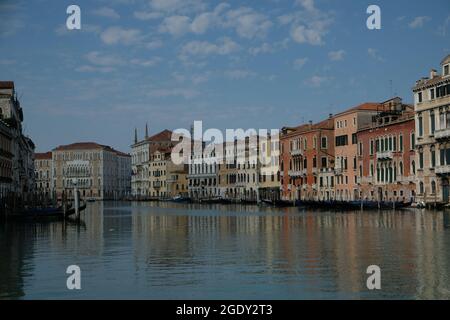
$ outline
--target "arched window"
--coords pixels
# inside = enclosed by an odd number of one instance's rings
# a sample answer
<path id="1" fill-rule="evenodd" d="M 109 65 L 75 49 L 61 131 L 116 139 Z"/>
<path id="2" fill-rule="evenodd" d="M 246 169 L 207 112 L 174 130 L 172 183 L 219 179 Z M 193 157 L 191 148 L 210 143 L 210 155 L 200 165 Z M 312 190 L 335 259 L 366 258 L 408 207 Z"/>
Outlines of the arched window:
<path id="1" fill-rule="evenodd" d="M 423 182 L 420 182 L 419 185 L 419 193 L 422 194 L 424 193 L 424 186 Z"/>
<path id="2" fill-rule="evenodd" d="M 403 164 L 401 161 L 399 164 L 399 173 L 402 177 L 403 175 Z"/>
<path id="3" fill-rule="evenodd" d="M 415 161 L 413 160 L 411 164 L 411 170 L 414 176 L 416 174 L 416 170 Z"/>
<path id="4" fill-rule="evenodd" d="M 433 180 L 431 183 L 431 192 L 432 194 L 436 194 L 436 182 Z"/>

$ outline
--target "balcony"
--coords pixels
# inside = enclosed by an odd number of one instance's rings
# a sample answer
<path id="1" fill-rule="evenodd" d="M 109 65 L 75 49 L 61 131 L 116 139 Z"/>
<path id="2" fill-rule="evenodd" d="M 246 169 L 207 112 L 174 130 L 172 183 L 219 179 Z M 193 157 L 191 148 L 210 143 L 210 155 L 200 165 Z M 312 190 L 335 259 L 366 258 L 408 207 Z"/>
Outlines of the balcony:
<path id="1" fill-rule="evenodd" d="M 153 187 L 156 189 L 162 188 L 161 187 L 161 182 L 159 181 L 157 181 L 153 183 Z"/>
<path id="2" fill-rule="evenodd" d="M 436 130 L 434 133 L 434 137 L 439 140 L 446 139 L 450 138 L 450 128 L 446 128 L 444 129 Z"/>
<path id="3" fill-rule="evenodd" d="M 435 173 L 441 175 L 443 175 L 450 174 L 450 165 L 439 165 L 441 166 L 436 166 L 435 169 Z"/>
<path id="4" fill-rule="evenodd" d="M 337 167 L 339 168 L 335 168 L 334 170 L 336 175 L 342 175 L 343 173 L 343 168 Z"/>
<path id="5" fill-rule="evenodd" d="M 414 183 L 416 178 L 414 177 L 416 176 L 398 176 L 400 177 L 396 177 L 398 178 L 396 179 L 398 183 Z"/>
<path id="6" fill-rule="evenodd" d="M 391 160 L 393 159 L 393 155 L 392 151 L 386 151 L 382 152 L 378 152 L 377 155 L 377 160 Z"/>
<path id="7" fill-rule="evenodd" d="M 288 174 L 291 177 L 298 177 L 302 176 L 302 171 L 298 171 L 290 170 L 289 169 Z"/>
<path id="8" fill-rule="evenodd" d="M 303 155 L 303 151 L 301 149 L 297 149 L 295 150 L 291 150 L 291 156 L 301 156 Z"/>

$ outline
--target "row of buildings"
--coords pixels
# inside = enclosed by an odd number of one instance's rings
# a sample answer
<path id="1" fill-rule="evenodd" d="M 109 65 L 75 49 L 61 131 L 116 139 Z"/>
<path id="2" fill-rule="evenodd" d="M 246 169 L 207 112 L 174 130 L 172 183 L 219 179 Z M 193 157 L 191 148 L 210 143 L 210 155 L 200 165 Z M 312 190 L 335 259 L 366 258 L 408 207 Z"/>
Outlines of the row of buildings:
<path id="1" fill-rule="evenodd" d="M 22 126 L 24 119 L 24 114 L 16 93 L 14 82 L 8 81 L 0 81 L 0 198 L 11 192 L 18 193 L 25 193 L 34 191 L 34 152 L 35 146 L 32 140 L 24 134 Z"/>
<path id="2" fill-rule="evenodd" d="M 136 196 L 165 198 L 183 194 L 195 199 L 218 197 L 256 201 L 263 199 L 307 200 L 340 200 L 419 201 L 429 203 L 449 203 L 450 187 L 449 179 L 450 173 L 450 55 L 441 62 L 441 72 L 431 70 L 430 75 L 417 81 L 413 89 L 414 105 L 405 104 L 398 96 L 383 102 L 366 103 L 353 107 L 317 123 L 310 122 L 299 126 L 282 128 L 279 138 L 268 137 L 252 146 L 247 138 L 241 151 L 237 149 L 237 141 L 224 143 L 211 152 L 192 153 L 184 166 L 171 165 L 170 153 L 175 145 L 168 130 L 149 137 L 147 127 L 144 139 L 139 141 L 135 132 L 135 142 L 132 146 L 132 194 Z M 217 149 L 224 155 L 233 154 L 236 159 L 225 162 L 218 160 Z M 271 159 L 263 165 L 260 158 L 249 156 L 255 153 Z"/>
<path id="3" fill-rule="evenodd" d="M 129 195 L 140 198 L 170 198 L 176 196 L 186 196 L 196 199 L 221 197 L 230 199 L 256 201 L 267 199 L 302 200 L 339 200 L 422 201 L 428 203 L 448 203 L 450 192 L 450 55 L 441 62 L 441 72 L 431 70 L 430 75 L 417 81 L 413 89 L 414 105 L 405 104 L 398 96 L 383 102 L 366 103 L 353 107 L 317 123 L 311 122 L 294 127 L 283 127 L 278 136 L 256 137 L 256 144 L 250 135 L 243 139 L 225 142 L 210 150 L 202 143 L 200 152 L 196 152 L 191 146 L 184 156 L 188 160 L 181 164 L 175 164 L 172 160 L 172 153 L 178 142 L 172 140 L 172 132 L 167 129 L 150 137 L 147 125 L 143 139 L 138 139 L 137 129 L 131 149 L 131 155 L 124 154 L 109 147 L 93 143 L 80 143 L 58 147 L 49 153 L 36 155 L 36 186 L 43 191 L 71 192 L 73 179 L 77 178 L 83 196 L 103 199 L 123 197 Z"/>

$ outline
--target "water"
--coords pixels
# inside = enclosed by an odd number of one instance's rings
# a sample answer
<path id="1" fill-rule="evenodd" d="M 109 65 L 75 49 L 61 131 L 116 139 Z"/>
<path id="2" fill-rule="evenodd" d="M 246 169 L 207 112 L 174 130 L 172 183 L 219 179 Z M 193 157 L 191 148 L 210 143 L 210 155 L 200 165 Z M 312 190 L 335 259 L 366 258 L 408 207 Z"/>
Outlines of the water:
<path id="1" fill-rule="evenodd" d="M 88 299 L 103 298 L 166 299 L 426 299 L 450 299 L 450 213 L 414 210 L 395 212 L 318 212 L 293 208 L 280 209 L 251 206 L 189 205 L 165 203 L 137 203 L 98 202 L 90 203 L 83 217 L 84 225 L 59 222 L 45 223 L 0 223 L 0 299 L 20 298 L 25 299 Z M 74 264 L 81 267 L 82 291 L 69 291 L 66 287 L 66 267 Z M 366 288 L 366 267 L 374 264 L 381 267 L 382 290 L 371 291 Z"/>

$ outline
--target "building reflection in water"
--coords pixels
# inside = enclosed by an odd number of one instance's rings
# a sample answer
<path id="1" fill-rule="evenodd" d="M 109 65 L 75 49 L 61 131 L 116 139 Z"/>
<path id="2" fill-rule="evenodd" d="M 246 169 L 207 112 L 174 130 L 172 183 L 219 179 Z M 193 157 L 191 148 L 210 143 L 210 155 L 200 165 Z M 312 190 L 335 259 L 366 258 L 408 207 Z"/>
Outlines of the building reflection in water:
<path id="1" fill-rule="evenodd" d="M 74 260 L 82 264 L 84 272 L 85 298 L 120 297 L 145 298 L 276 298 L 291 299 L 314 298 L 449 298 L 450 280 L 450 233 L 448 213 L 417 211 L 383 212 L 321 212 L 305 211 L 294 208 L 278 209 L 253 206 L 189 205 L 166 203 L 127 203 L 98 202 L 90 204 L 84 216 L 85 227 L 67 225 L 62 223 L 22 226 L 2 225 L 0 230 L 0 281 L 1 297 L 45 297 L 46 289 L 63 297 L 71 297 L 66 291 L 56 289 L 50 273 L 54 265 L 61 266 Z M 369 291 L 366 287 L 367 267 L 374 264 L 380 266 L 382 273 L 382 291 Z M 41 288 L 35 284 L 38 276 L 50 283 Z"/>

